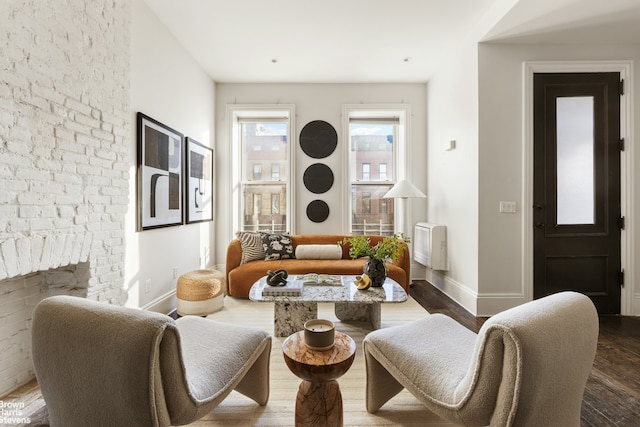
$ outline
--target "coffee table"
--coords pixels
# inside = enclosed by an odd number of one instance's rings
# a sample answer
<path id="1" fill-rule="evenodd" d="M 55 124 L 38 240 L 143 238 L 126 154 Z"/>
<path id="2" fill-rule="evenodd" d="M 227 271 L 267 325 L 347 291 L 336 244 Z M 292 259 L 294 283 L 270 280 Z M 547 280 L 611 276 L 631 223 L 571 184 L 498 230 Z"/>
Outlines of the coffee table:
<path id="1" fill-rule="evenodd" d="M 310 349 L 304 342 L 304 332 L 300 331 L 285 339 L 282 346 L 285 362 L 291 371 L 302 380 L 298 390 L 295 412 L 295 426 L 305 427 L 322 426 L 343 426 L 343 412 L 342 397 L 337 379 L 343 375 L 351 366 L 355 357 L 356 345 L 353 339 L 346 334 L 335 331 L 335 345 L 330 349 L 322 351 Z"/>
<path id="2" fill-rule="evenodd" d="M 407 295 L 403 288 L 394 280 L 387 278 L 382 287 L 371 287 L 366 290 L 358 290 L 354 282 L 355 276 L 342 275 L 340 286 L 320 285 L 303 285 L 301 296 L 262 296 L 262 289 L 269 286 L 266 282 L 266 276 L 259 279 L 251 288 L 249 294 L 249 299 L 253 301 L 274 303 L 274 336 L 285 337 L 303 329 L 304 322 L 311 319 L 317 318 L 317 304 L 321 302 L 335 304 L 335 313 L 337 318 L 344 321 L 359 321 L 370 322 L 373 329 L 379 329 L 381 322 L 381 303 L 400 303 L 407 300 Z"/>

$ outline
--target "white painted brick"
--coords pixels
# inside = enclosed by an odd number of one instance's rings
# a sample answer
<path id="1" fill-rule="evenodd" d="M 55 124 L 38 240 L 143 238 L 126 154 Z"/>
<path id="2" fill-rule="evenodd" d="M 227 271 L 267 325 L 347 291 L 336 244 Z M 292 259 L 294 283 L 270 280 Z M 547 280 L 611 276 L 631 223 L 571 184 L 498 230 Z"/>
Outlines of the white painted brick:
<path id="1" fill-rule="evenodd" d="M 43 244 L 43 240 L 41 236 L 31 236 L 31 252 L 32 267 L 31 271 L 37 271 L 39 270 L 41 255 L 42 257 Z"/>
<path id="2" fill-rule="evenodd" d="M 0 187 L 3 191 L 24 192 L 28 191 L 28 183 L 23 180 L 18 180 L 14 178 L 8 179 L 0 179 Z"/>
<path id="3" fill-rule="evenodd" d="M 60 256 L 60 265 L 69 265 L 71 258 L 71 252 L 73 252 L 73 246 L 76 240 L 75 235 L 71 234 L 67 234 L 67 238 L 65 242 L 64 248 Z"/>
<path id="4" fill-rule="evenodd" d="M 0 252 L 0 280 L 3 280 L 7 278 L 8 276 L 7 268 L 4 261 L 4 258 Z"/>
<path id="5" fill-rule="evenodd" d="M 64 194 L 58 194 L 52 197 L 54 198 L 56 204 L 61 205 L 74 205 L 83 203 L 85 197 L 81 194 L 75 193 L 68 194 L 70 193 L 66 193 Z"/>
<path id="6" fill-rule="evenodd" d="M 124 218 L 128 204 L 128 187 L 132 128 L 129 96 L 131 4 L 130 0 L 53 2 L 26 1 L 0 1 L 0 145 L 0 189 L 0 271 L 0 293 L 13 274 L 49 269 L 61 262 L 83 265 L 87 290 L 67 288 L 55 289 L 56 293 L 72 293 L 94 299 L 122 303 L 126 296 L 123 289 L 124 249 Z M 6 343 L 0 342 L 0 347 L 7 350 L 0 355 L 0 396 L 19 383 L 33 376 L 29 330 L 21 330 Z M 20 307 L 28 329 L 33 305 L 42 298 L 38 275 L 29 273 L 25 276 L 34 289 L 27 297 L 18 292 L 12 297 L 22 302 L 12 305 L 16 311 Z M 60 248 L 59 234 L 72 234 Z M 102 220 L 109 230 L 98 233 L 94 240 L 93 231 L 102 229 Z M 105 276 L 97 276 L 97 268 L 104 268 Z M 88 183 L 91 177 L 100 178 L 100 182 Z M 1 305 L 0 318 L 6 306 Z"/>
<path id="7" fill-rule="evenodd" d="M 54 199 L 53 195 L 49 194 L 37 193 L 39 194 L 33 193 L 22 193 L 18 195 L 18 203 L 22 205 L 49 205 L 54 203 Z"/>
<path id="8" fill-rule="evenodd" d="M 39 271 L 43 271 L 49 269 L 51 266 L 50 258 L 51 260 L 51 254 L 54 246 L 54 242 L 55 238 L 52 236 L 47 236 L 43 239 L 43 243 L 42 256 L 40 262 Z"/>
<path id="9" fill-rule="evenodd" d="M 21 168 L 16 171 L 16 178 L 21 180 L 38 181 L 47 181 L 47 182 L 51 180 L 51 173 L 47 170 L 41 170 L 30 168 Z"/>
<path id="10" fill-rule="evenodd" d="M 82 244 L 82 248 L 80 256 L 80 262 L 86 262 L 88 259 L 89 254 L 91 246 L 93 239 L 93 234 L 91 233 L 85 233 L 84 238 L 84 240 Z"/>
<path id="11" fill-rule="evenodd" d="M 18 262 L 16 249 L 14 240 L 6 240 L 0 244 L 0 251 L 2 252 L 2 256 L 4 260 L 8 278 L 11 277 L 17 276 L 20 270 Z"/>
<path id="12" fill-rule="evenodd" d="M 26 232 L 30 229 L 29 228 L 28 220 L 20 219 L 14 219 L 10 221 L 9 222 L 9 230 L 13 233 L 19 233 Z"/>
<path id="13" fill-rule="evenodd" d="M 43 218 L 39 219 L 33 219 L 29 220 L 29 226 L 30 230 L 34 231 L 38 231 L 49 230 L 53 229 L 54 221 L 53 219 L 47 218 Z"/>
<path id="14" fill-rule="evenodd" d="M 54 173 L 53 177 L 54 181 L 62 183 L 75 183 L 79 184 L 82 182 L 81 177 L 80 178 L 77 174 L 67 173 Z"/>
<path id="15" fill-rule="evenodd" d="M 31 272 L 32 261 L 31 260 L 31 249 L 30 245 L 31 243 L 29 238 L 25 237 L 17 240 L 16 245 L 17 253 L 20 265 L 20 274 L 25 275 Z"/>
<path id="16" fill-rule="evenodd" d="M 21 140 L 16 138 L 12 138 L 12 140 L 6 143 L 6 147 L 8 151 L 14 153 L 22 155 L 28 155 L 32 150 L 31 144 L 26 143 L 27 140 Z"/>
<path id="17" fill-rule="evenodd" d="M 61 163 L 45 157 L 39 157 L 36 162 L 36 166 L 39 170 L 56 171 L 61 171 L 62 167 Z M 55 173 L 54 178 L 55 180 Z M 79 177 L 76 178 L 79 179 Z"/>

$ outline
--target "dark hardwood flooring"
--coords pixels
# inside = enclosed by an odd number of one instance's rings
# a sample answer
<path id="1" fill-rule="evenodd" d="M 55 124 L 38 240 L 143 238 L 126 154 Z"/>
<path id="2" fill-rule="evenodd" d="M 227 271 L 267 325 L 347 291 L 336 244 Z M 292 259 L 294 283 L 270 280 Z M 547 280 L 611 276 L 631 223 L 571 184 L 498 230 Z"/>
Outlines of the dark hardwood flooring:
<path id="1" fill-rule="evenodd" d="M 581 427 L 631 427 L 640 426 L 640 318 L 621 316 L 600 316 L 600 327 L 598 343 L 593 369 L 587 383 L 583 398 L 581 422 Z M 447 296 L 427 282 L 417 280 L 411 290 L 411 294 L 429 313 L 443 313 L 453 318 L 476 333 L 487 318 L 475 318 Z"/>

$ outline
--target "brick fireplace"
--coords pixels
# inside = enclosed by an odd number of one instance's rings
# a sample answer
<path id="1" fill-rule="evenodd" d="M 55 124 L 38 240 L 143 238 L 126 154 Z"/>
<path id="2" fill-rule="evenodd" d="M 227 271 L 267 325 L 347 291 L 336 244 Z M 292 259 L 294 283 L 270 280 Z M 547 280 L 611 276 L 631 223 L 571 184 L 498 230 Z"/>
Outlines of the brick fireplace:
<path id="1" fill-rule="evenodd" d="M 10 1 L 3 3 L 0 24 L 0 121 L 0 397 L 33 378 L 30 327 L 33 308 L 43 297 L 55 294 L 69 294 L 119 304 L 124 303 L 125 214 L 129 207 L 129 180 L 132 113 L 129 100 L 130 68 L 130 1 L 72 0 L 64 2 Z"/>

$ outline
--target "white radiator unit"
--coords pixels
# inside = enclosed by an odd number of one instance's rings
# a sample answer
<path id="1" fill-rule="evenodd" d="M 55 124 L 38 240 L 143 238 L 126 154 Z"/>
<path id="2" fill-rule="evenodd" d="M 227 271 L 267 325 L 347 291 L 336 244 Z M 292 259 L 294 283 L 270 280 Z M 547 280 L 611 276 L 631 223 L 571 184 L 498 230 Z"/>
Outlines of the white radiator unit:
<path id="1" fill-rule="evenodd" d="M 447 251 L 446 236 L 446 226 L 428 223 L 416 223 L 414 231 L 413 243 L 414 259 L 415 261 L 433 270 L 447 270 L 447 264 L 446 255 Z"/>

